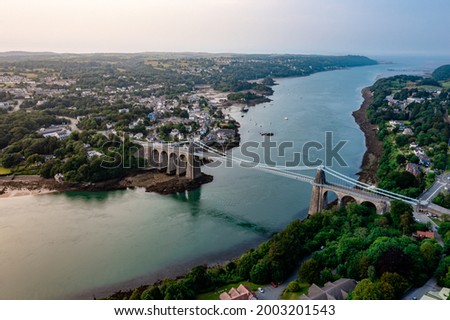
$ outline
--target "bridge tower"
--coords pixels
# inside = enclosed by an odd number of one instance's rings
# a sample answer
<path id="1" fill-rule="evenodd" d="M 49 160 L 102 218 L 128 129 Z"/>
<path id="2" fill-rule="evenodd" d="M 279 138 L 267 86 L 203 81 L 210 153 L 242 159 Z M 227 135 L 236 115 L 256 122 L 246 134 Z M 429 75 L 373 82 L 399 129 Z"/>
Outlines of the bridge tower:
<path id="1" fill-rule="evenodd" d="M 189 142 L 188 153 L 188 157 L 186 167 L 186 177 L 190 180 L 194 180 L 198 178 L 202 175 L 201 168 L 201 163 L 195 157 L 195 150 L 193 142 Z"/>
<path id="2" fill-rule="evenodd" d="M 322 186 L 326 184 L 325 172 L 323 171 L 322 167 L 319 167 L 317 171 L 316 175 L 312 189 L 312 193 L 310 203 L 308 214 L 311 215 L 315 214 L 325 209 L 324 207 L 324 203 Z"/>

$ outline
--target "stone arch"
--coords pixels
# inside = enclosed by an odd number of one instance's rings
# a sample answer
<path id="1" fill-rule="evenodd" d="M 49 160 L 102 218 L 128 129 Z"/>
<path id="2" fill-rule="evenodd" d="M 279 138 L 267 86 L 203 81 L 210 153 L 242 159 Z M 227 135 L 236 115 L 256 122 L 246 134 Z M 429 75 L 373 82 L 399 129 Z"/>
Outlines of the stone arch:
<path id="1" fill-rule="evenodd" d="M 154 149 L 152 149 L 150 153 L 149 163 L 151 167 L 155 167 L 159 168 L 161 166 L 160 153 L 158 150 Z"/>
<path id="2" fill-rule="evenodd" d="M 183 154 L 182 154 L 178 157 L 177 170 L 177 175 L 179 176 L 186 175 L 186 169 L 188 164 L 188 160 L 186 156 Z"/>
<path id="3" fill-rule="evenodd" d="M 352 203 L 357 202 L 355 198 L 349 195 L 346 195 L 342 197 L 340 202 L 340 206 L 344 208 L 350 203 Z"/>
<path id="4" fill-rule="evenodd" d="M 337 204 L 339 204 L 340 199 L 338 194 L 332 190 L 325 190 L 322 197 L 323 205 L 323 209 L 327 209 Z"/>
<path id="5" fill-rule="evenodd" d="M 166 168 L 168 165 L 169 160 L 169 156 L 167 152 L 167 151 L 164 150 L 160 152 L 159 157 L 160 168 Z"/>
<path id="6" fill-rule="evenodd" d="M 167 173 L 170 174 L 175 174 L 176 172 L 178 161 L 178 157 L 176 153 L 172 152 L 169 155 L 167 169 Z"/>
<path id="7" fill-rule="evenodd" d="M 378 210 L 377 205 L 370 201 L 364 201 L 360 204 L 363 206 L 368 208 L 369 209 L 368 214 L 376 213 Z"/>

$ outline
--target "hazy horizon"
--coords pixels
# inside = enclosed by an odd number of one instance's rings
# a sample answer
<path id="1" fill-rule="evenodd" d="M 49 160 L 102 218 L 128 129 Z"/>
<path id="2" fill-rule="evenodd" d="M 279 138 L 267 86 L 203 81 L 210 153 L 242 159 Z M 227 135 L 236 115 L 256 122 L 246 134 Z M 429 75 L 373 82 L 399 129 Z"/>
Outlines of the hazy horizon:
<path id="1" fill-rule="evenodd" d="M 420 0 L 373 1 L 339 0 L 282 0 L 218 0 L 214 1 L 200 0 L 80 0 L 76 1 L 62 0 L 17 0 L 4 4 L 0 26 L 5 31 L 0 36 L 0 52 L 18 51 L 68 53 L 154 53 L 177 52 L 181 53 L 304 54 L 339 55 L 347 54 L 380 56 L 401 55 L 442 56 L 450 54 L 450 43 L 445 41 L 450 24 L 447 14 L 450 9 L 450 2 L 445 0 L 426 1 Z"/>

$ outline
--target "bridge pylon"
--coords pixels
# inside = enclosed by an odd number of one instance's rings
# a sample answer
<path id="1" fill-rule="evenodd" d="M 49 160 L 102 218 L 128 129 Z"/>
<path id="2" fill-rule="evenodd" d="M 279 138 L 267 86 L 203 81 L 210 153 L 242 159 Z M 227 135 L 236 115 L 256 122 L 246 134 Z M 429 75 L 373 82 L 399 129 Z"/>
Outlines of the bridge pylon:
<path id="1" fill-rule="evenodd" d="M 322 186 L 326 184 L 326 180 L 325 173 L 322 167 L 318 167 L 315 179 L 313 185 L 312 189 L 312 193 L 310 203 L 308 214 L 311 215 L 315 214 L 325 209 L 324 206 L 324 202 L 323 195 Z"/>
<path id="2" fill-rule="evenodd" d="M 191 180 L 194 180 L 198 178 L 202 175 L 201 168 L 201 164 L 199 160 L 195 158 L 195 149 L 194 145 L 191 140 L 189 143 L 188 150 L 188 158 L 186 172 L 186 177 Z"/>

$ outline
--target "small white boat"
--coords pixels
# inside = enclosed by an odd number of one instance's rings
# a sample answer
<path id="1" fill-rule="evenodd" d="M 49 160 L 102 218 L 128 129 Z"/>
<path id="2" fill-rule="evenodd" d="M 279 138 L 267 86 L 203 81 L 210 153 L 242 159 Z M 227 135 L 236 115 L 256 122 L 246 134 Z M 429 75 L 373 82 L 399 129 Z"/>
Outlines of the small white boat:
<path id="1" fill-rule="evenodd" d="M 288 117 L 283 118 L 286 120 L 288 120 Z"/>

